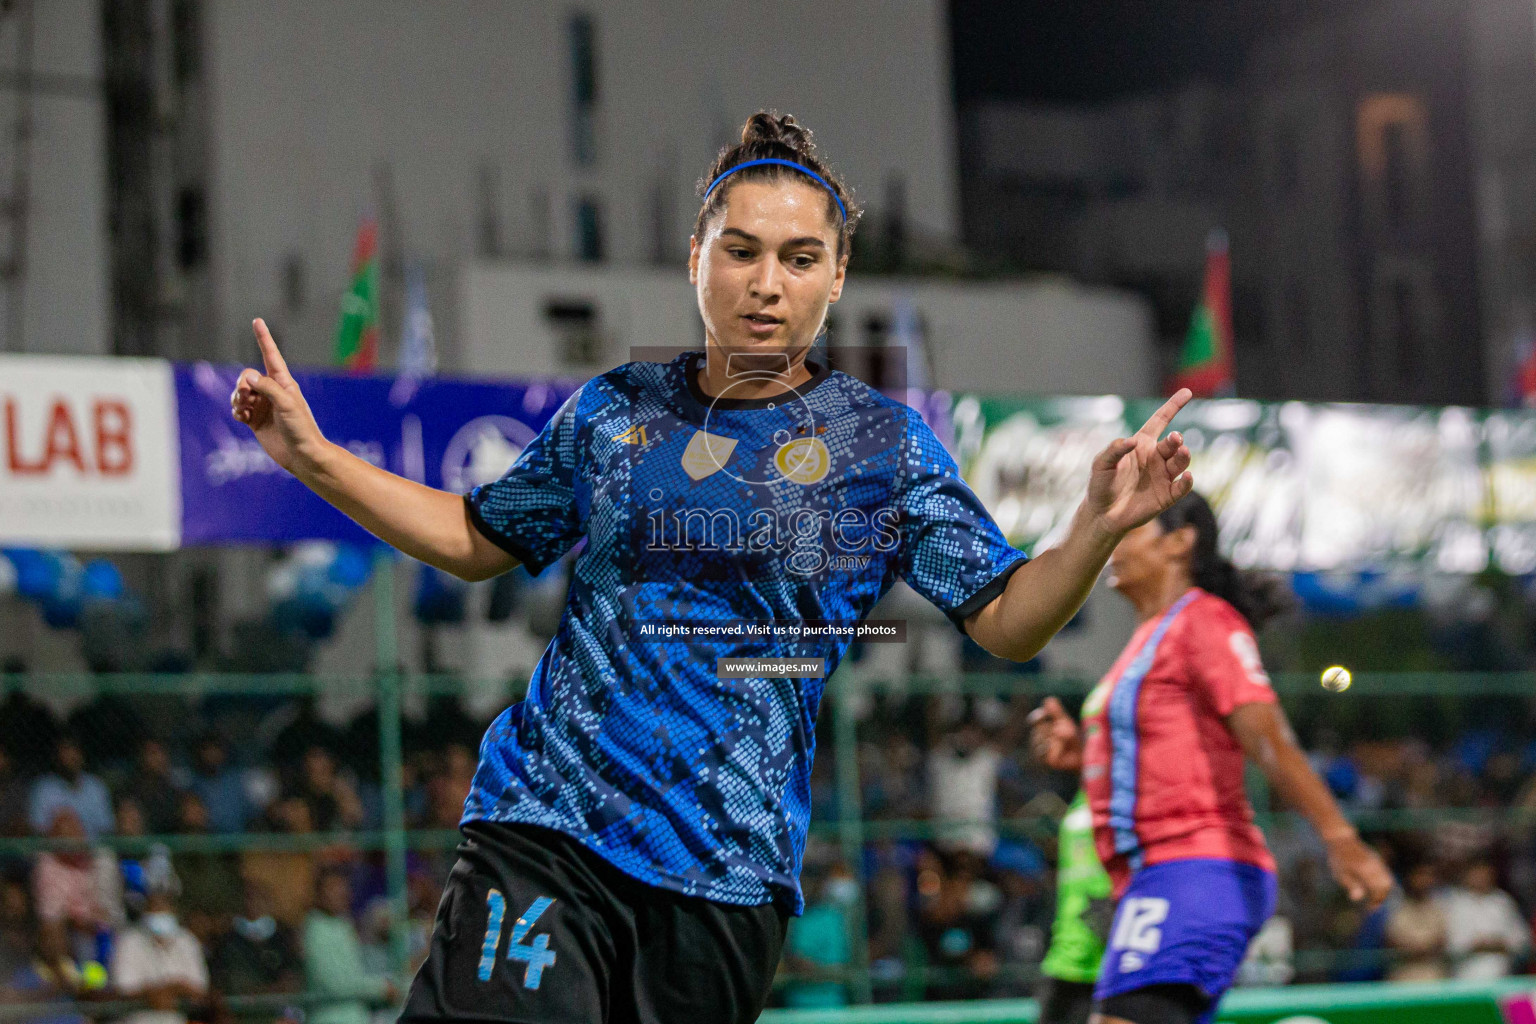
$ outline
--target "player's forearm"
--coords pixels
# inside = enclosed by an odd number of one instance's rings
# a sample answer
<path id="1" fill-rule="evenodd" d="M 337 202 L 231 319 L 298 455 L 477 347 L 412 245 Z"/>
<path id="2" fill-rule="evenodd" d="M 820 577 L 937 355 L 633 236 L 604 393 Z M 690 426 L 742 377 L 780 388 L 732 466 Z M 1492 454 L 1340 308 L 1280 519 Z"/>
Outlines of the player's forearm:
<path id="1" fill-rule="evenodd" d="M 515 566 L 517 561 L 482 537 L 470 520 L 462 496 L 431 488 L 382 469 L 327 441 L 319 455 L 294 470 L 296 476 L 321 497 L 377 537 L 410 556 L 467 580 L 487 579 Z"/>
<path id="2" fill-rule="evenodd" d="M 1282 802 L 1304 816 L 1325 841 L 1354 837 L 1357 831 L 1344 815 L 1326 785 L 1316 774 L 1295 739 L 1281 711 L 1274 705 L 1263 703 L 1241 706 L 1231 715 L 1234 729 L 1248 757 L 1259 767 Z"/>
<path id="3" fill-rule="evenodd" d="M 1071 620 L 1086 600 L 1120 538 L 1080 508 L 1065 540 L 1059 545 L 1044 552 L 1014 572 L 1002 594 L 967 620 L 967 632 L 979 645 L 996 656 L 1026 662 L 1040 652 L 1057 632 Z"/>

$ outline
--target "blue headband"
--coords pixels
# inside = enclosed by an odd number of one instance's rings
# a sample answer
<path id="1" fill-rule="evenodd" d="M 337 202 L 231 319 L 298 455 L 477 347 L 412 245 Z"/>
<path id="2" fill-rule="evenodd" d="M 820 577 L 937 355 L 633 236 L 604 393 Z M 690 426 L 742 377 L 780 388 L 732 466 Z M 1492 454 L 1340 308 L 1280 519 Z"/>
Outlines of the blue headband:
<path id="1" fill-rule="evenodd" d="M 723 172 L 710 184 L 703 197 L 703 202 L 707 204 L 712 193 L 727 177 L 739 171 L 756 166 L 769 165 L 779 165 L 793 169 L 809 177 L 826 189 L 833 199 L 842 216 L 843 222 L 847 220 L 846 208 L 834 189 L 824 178 L 806 166 L 789 160 L 777 158 L 762 158 L 743 162 Z"/>

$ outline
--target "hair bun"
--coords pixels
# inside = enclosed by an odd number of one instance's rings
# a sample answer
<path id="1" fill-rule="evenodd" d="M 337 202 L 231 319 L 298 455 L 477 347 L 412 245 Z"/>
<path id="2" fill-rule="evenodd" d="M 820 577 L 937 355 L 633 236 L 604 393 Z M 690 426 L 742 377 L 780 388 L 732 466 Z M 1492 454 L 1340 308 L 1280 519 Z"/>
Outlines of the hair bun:
<path id="1" fill-rule="evenodd" d="M 784 145 L 798 154 L 808 154 L 815 149 L 810 131 L 798 125 L 791 114 L 780 115 L 775 111 L 759 111 L 748 118 L 742 130 L 741 143 L 745 146 L 768 144 Z"/>

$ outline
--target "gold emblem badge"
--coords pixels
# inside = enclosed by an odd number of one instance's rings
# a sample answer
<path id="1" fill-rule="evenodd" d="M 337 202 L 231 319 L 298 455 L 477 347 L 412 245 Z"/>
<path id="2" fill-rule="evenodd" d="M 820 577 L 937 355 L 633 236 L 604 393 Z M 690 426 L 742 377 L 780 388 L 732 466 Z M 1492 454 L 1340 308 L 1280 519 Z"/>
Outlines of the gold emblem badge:
<path id="1" fill-rule="evenodd" d="M 708 433 L 700 430 L 691 437 L 681 457 L 681 464 L 687 474 L 695 481 L 701 480 L 723 468 L 731 455 L 737 443 L 736 439 Z"/>
<path id="2" fill-rule="evenodd" d="M 774 457 L 775 466 L 786 479 L 802 484 L 812 484 L 825 478 L 830 470 L 830 453 L 824 441 L 817 437 L 804 437 L 790 441 L 779 448 Z"/>

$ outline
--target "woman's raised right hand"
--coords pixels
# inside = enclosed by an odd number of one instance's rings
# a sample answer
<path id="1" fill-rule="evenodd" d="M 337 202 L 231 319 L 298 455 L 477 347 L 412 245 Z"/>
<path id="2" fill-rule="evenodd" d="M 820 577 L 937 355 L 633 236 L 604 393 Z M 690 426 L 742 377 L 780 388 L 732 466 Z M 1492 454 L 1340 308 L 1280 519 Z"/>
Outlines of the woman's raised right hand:
<path id="1" fill-rule="evenodd" d="M 297 383 L 293 378 L 264 321 L 258 318 L 253 321 L 253 328 L 264 362 L 265 374 L 250 368 L 243 369 L 231 398 L 231 408 L 235 419 L 249 426 L 264 450 L 279 466 L 301 478 L 317 464 L 327 443 Z"/>

